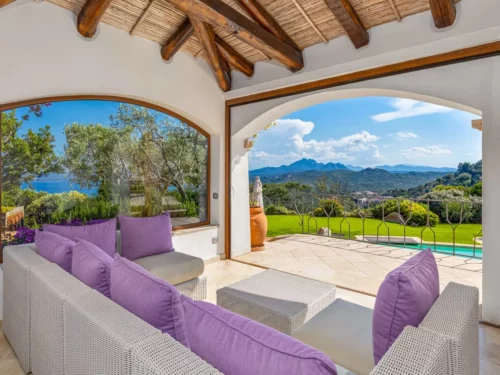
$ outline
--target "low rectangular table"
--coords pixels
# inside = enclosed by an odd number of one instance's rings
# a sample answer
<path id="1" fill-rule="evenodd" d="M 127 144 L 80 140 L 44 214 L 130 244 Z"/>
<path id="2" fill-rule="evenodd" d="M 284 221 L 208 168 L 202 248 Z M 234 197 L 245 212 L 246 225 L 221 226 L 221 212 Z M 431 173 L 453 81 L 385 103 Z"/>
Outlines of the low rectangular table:
<path id="1" fill-rule="evenodd" d="M 274 270 L 267 270 L 251 277 L 226 287 L 217 290 L 217 305 L 236 313 L 266 325 L 286 334 L 290 335 L 319 312 L 332 303 L 335 298 L 336 289 L 334 285 Z"/>

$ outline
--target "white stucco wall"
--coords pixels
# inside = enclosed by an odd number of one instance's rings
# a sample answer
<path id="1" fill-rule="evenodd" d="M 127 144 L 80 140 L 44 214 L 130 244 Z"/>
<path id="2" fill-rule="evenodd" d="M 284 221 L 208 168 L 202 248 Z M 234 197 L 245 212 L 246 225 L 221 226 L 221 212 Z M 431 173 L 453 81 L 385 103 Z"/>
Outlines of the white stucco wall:
<path id="1" fill-rule="evenodd" d="M 102 24 L 94 40 L 85 40 L 77 33 L 74 14 L 53 4 L 26 2 L 20 0 L 0 10 L 0 104 L 39 97 L 81 94 L 95 94 L 114 95 L 143 100 L 169 109 L 194 122 L 212 135 L 212 145 L 211 192 L 219 194 L 219 199 L 211 199 L 211 224 L 220 225 L 218 231 L 219 243 L 215 246 L 209 241 L 205 249 L 199 249 L 204 258 L 209 257 L 207 249 L 215 255 L 223 253 L 224 249 L 223 217 L 224 209 L 223 191 L 224 183 L 223 163 L 224 143 L 220 141 L 224 133 L 224 99 L 207 65 L 183 53 L 178 53 L 171 63 L 165 63 L 161 58 L 159 45 L 141 38 L 133 37 L 121 30 Z M 196 254 L 196 250 L 193 246 L 188 252 Z"/>
<path id="2" fill-rule="evenodd" d="M 483 262 L 483 319 L 500 325 L 500 296 L 498 292 L 500 281 L 497 275 L 500 264 L 500 252 L 497 248 L 500 243 L 500 215 L 500 195 L 497 190 L 500 185 L 500 174 L 498 168 L 500 157 L 500 109 L 498 105 L 500 98 L 500 56 L 384 78 L 309 93 L 297 95 L 231 108 L 232 125 L 231 202 L 231 229 L 232 233 L 231 248 L 233 257 L 250 251 L 249 216 L 237 214 L 248 211 L 249 198 L 248 177 L 248 153 L 243 146 L 244 139 L 254 134 L 271 122 L 282 116 L 303 108 L 326 101 L 349 97 L 364 96 L 389 96 L 404 97 L 436 103 L 475 113 L 483 116 L 483 197 L 484 201 L 483 212 L 484 251 Z"/>

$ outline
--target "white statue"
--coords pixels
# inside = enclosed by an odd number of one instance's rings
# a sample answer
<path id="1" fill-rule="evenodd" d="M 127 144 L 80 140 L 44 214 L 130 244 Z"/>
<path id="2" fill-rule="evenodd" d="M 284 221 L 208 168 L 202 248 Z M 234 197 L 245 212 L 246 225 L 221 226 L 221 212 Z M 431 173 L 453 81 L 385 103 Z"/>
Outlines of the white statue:
<path id="1" fill-rule="evenodd" d="M 261 207 L 264 208 L 262 190 L 263 192 L 263 186 L 260 180 L 260 177 L 256 176 L 253 186 L 252 197 L 252 202 L 256 203 L 257 207 Z"/>

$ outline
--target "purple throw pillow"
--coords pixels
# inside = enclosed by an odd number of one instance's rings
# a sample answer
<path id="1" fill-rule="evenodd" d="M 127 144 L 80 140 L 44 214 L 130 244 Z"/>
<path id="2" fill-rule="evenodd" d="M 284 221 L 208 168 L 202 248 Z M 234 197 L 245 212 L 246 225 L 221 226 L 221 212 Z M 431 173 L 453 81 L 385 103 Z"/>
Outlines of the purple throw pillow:
<path id="1" fill-rule="evenodd" d="M 67 226 L 48 224 L 43 224 L 43 230 L 48 232 L 55 233 L 74 241 L 78 238 L 83 239 L 97 246 L 113 258 L 116 248 L 116 223 L 117 225 L 116 217 L 105 222 L 98 224 L 79 226 Z"/>
<path id="2" fill-rule="evenodd" d="M 121 238 L 122 256 L 130 260 L 173 251 L 172 238 L 172 229 L 170 215 L 166 214 L 153 217 L 135 218 L 124 216 L 119 216 Z"/>
<path id="3" fill-rule="evenodd" d="M 439 295 L 439 274 L 435 259 L 430 249 L 417 254 L 389 273 L 381 285 L 377 294 L 373 316 L 373 344 L 375 365 L 376 365 L 407 325 L 416 327 L 419 325 Z"/>
<path id="4" fill-rule="evenodd" d="M 37 230 L 35 232 L 35 240 L 36 252 L 45 259 L 58 265 L 70 274 L 72 270 L 72 259 L 73 249 L 75 245 L 75 242 L 56 234 Z"/>
<path id="5" fill-rule="evenodd" d="M 169 335 L 184 345 L 189 348 L 189 343 L 186 332 L 184 314 L 180 298 L 180 294 L 176 288 L 163 280 L 156 277 L 138 265 L 116 254 L 111 267 L 111 296 L 112 300 L 156 328 Z"/>
<path id="6" fill-rule="evenodd" d="M 181 298 L 185 313 L 186 327 L 191 350 L 224 374 L 238 375 L 299 374 L 337 374 L 336 366 L 326 355 L 307 345 L 289 336 L 261 324 L 212 304 L 199 301 L 194 301 L 183 295 Z"/>
<path id="7" fill-rule="evenodd" d="M 113 258 L 97 246 L 85 240 L 77 238 L 76 244 L 73 249 L 72 270 L 73 275 L 88 286 L 98 291 L 110 299 L 110 268 L 113 261 Z"/>

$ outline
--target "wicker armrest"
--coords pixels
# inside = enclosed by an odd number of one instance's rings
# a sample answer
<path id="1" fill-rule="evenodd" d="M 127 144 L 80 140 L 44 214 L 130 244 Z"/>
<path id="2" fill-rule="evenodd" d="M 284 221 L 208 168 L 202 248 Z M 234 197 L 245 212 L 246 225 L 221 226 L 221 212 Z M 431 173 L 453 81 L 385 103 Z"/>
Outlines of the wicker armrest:
<path id="1" fill-rule="evenodd" d="M 9 341 L 25 373 L 31 372 L 30 357 L 30 304 L 29 302 L 30 290 L 29 276 L 31 271 L 34 267 L 50 263 L 34 252 L 34 245 L 17 245 L 15 246 L 8 246 L 3 249 L 3 318 L 2 329 Z"/>
<path id="2" fill-rule="evenodd" d="M 475 375 L 479 374 L 479 335 L 478 331 L 479 317 L 479 290 L 475 287 L 450 282 L 436 301 L 420 325 L 419 328 L 433 331 L 447 336 L 449 341 L 449 352 L 453 375 Z"/>
<path id="3" fill-rule="evenodd" d="M 161 332 L 93 289 L 91 292 L 71 297 L 66 300 L 64 306 L 64 341 L 65 351 L 64 355 L 65 375 L 93 375 L 97 374 L 114 375 L 130 375 L 131 349 L 137 344 L 149 338 L 161 336 Z"/>
<path id="4" fill-rule="evenodd" d="M 369 375 L 449 375 L 448 346 L 448 342 L 446 337 L 437 333 L 430 331 L 416 328 L 411 326 L 407 326 Z"/>
<path id="5" fill-rule="evenodd" d="M 60 375 L 64 374 L 63 360 L 64 356 L 63 341 L 63 308 L 64 300 L 75 294 L 88 293 L 91 289 L 74 277 L 55 264 L 41 265 L 33 268 L 30 274 L 30 302 L 31 306 L 30 317 L 31 324 L 30 329 L 31 363 L 33 373 L 37 375 Z"/>
<path id="6" fill-rule="evenodd" d="M 217 370 L 181 344 L 168 335 L 164 334 L 159 336 L 153 336 L 145 340 L 132 348 L 132 353 L 131 362 L 132 366 L 131 375 L 162 375 L 166 374 L 185 375 L 211 375 L 222 374 Z"/>

